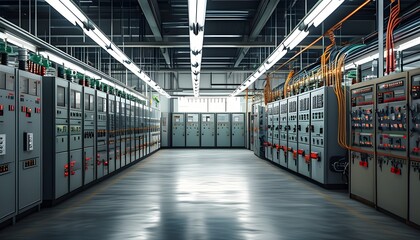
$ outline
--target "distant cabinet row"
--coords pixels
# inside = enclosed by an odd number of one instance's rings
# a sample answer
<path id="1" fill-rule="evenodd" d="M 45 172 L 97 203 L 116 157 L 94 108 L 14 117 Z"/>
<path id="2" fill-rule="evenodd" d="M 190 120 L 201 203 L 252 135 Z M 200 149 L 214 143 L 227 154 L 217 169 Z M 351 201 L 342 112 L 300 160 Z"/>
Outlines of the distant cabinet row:
<path id="1" fill-rule="evenodd" d="M 245 113 L 162 113 L 162 147 L 192 147 L 197 148 L 201 147 L 205 148 L 218 147 L 228 148 L 229 147 L 241 148 L 245 147 Z"/>

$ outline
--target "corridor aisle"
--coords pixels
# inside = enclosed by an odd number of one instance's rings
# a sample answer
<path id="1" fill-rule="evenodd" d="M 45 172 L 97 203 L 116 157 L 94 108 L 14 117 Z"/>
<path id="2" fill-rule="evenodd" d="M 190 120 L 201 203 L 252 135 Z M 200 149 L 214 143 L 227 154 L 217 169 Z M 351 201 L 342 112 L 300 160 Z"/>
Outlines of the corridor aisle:
<path id="1" fill-rule="evenodd" d="M 255 157 L 251 151 L 226 149 L 203 150 L 175 149 L 160 151 L 129 169 L 87 190 L 67 201 L 51 209 L 45 209 L 28 217 L 11 227 L 0 230 L 0 240 L 17 239 L 57 239 L 61 240 L 74 239 L 120 239 L 168 239 L 172 240 L 179 239 L 221 239 L 225 240 L 244 239 L 266 240 L 275 239 L 299 240 L 304 239 L 405 239 L 419 239 L 419 231 L 356 201 L 349 199 L 347 194 L 341 191 L 329 191 L 321 188 Z"/>

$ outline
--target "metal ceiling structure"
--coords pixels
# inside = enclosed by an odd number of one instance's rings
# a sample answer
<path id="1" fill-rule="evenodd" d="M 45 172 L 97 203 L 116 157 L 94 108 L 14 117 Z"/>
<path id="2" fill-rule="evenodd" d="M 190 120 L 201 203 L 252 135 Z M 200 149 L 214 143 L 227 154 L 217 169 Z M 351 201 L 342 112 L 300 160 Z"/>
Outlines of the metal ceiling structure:
<path id="1" fill-rule="evenodd" d="M 316 3 L 316 0 L 230 0 L 207 0 L 206 25 L 204 35 L 204 43 L 202 67 L 202 73 L 212 75 L 212 78 L 204 76 L 200 86 L 208 92 L 218 92 L 222 95 L 226 95 L 227 89 L 235 89 L 249 74 L 253 72 Z M 188 96 L 192 91 L 190 69 L 188 14 L 188 0 L 73 0 L 95 23 L 114 42 L 132 59 L 165 89 L 170 93 L 181 92 Z M 43 0 L 2 0 L 0 16 L 10 21 L 49 43 L 119 80 L 143 90 L 145 85 L 135 77 L 125 71 L 124 67 L 113 59 L 78 29 L 72 25 Z M 375 1 L 344 24 L 336 34 L 337 43 L 359 42 L 374 31 L 376 27 L 376 10 Z M 361 4 L 362 0 L 346 0 L 344 4 L 302 42 L 295 50 L 289 53 L 275 65 L 280 65 L 306 45 L 310 43 L 338 21 Z M 290 66 L 302 68 L 315 62 L 322 53 L 324 46 L 330 44 L 327 38 L 292 62 Z M 403 9 L 409 7 L 417 1 L 403 1 Z M 275 78 L 284 79 L 287 69 L 276 74 Z M 263 84 L 256 84 L 253 88 L 261 88 Z M 218 84 L 212 84 L 211 79 Z"/>

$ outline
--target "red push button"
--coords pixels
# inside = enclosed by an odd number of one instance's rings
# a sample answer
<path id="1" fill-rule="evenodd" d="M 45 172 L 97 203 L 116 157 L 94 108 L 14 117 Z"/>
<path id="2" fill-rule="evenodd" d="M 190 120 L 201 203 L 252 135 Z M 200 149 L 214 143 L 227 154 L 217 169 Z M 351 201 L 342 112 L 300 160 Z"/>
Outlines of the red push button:
<path id="1" fill-rule="evenodd" d="M 310 157 L 312 159 L 320 160 L 319 159 L 319 154 L 316 152 L 311 152 Z"/>

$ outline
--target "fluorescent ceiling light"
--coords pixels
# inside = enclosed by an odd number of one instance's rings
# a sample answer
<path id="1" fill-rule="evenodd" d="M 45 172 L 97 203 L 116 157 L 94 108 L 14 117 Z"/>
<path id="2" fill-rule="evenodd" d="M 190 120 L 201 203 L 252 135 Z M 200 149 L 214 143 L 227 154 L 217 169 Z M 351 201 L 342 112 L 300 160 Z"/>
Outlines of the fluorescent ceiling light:
<path id="1" fill-rule="evenodd" d="M 313 21 L 323 10 L 324 12 L 325 7 L 332 1 L 330 0 L 320 0 L 313 10 L 304 18 L 304 22 L 305 26 L 310 26 L 312 23 L 313 25 Z"/>
<path id="2" fill-rule="evenodd" d="M 290 50 L 297 46 L 309 33 L 309 31 L 302 31 L 297 28 L 296 28 L 293 33 L 286 38 L 284 42 L 284 46 L 288 47 Z"/>
<path id="3" fill-rule="evenodd" d="M 420 45 L 420 37 L 417 37 L 413 39 L 399 45 L 396 49 L 396 50 L 401 51 L 403 51 L 407 49 L 411 48 L 415 46 Z"/>
<path id="4" fill-rule="evenodd" d="M 324 9 L 321 14 L 320 14 L 314 19 L 313 23 L 315 27 L 317 27 L 333 12 L 345 1 L 343 0 L 332 0 Z"/>
<path id="5" fill-rule="evenodd" d="M 288 50 L 284 49 L 279 52 L 277 51 L 272 54 L 264 64 L 265 69 L 269 69 L 279 61 L 287 52 L 287 51 Z"/>
<path id="6" fill-rule="evenodd" d="M 67 61 L 56 55 L 46 51 L 41 51 L 43 52 L 39 52 L 39 54 L 46 58 L 47 58 L 51 61 L 56 63 L 57 64 L 62 65 L 67 68 L 69 68 L 83 74 L 85 74 L 85 70 L 78 66 L 74 64 Z"/>
<path id="7" fill-rule="evenodd" d="M 140 75 L 140 70 L 136 65 L 132 63 L 132 60 L 128 58 L 126 54 L 113 43 L 109 40 L 107 36 L 78 8 L 71 0 L 45 0 L 69 21 L 75 25 L 79 25 L 83 30 L 87 36 L 88 36 L 94 41 L 102 48 L 106 50 L 110 55 L 125 66 L 129 70 L 134 74 L 138 76 Z M 146 82 L 149 86 L 157 90 L 161 90 L 155 86 L 151 85 L 152 83 L 148 77 L 141 76 L 145 78 L 139 78 Z M 158 91 L 166 96 L 169 96 L 164 90 Z"/>
<path id="8" fill-rule="evenodd" d="M 24 48 L 31 51 L 32 52 L 37 52 L 37 47 L 32 44 L 19 38 L 12 35 L 8 33 L 1 33 L 0 31 L 0 38 L 4 39 L 5 41 L 10 43 L 18 47 Z"/>
<path id="9" fill-rule="evenodd" d="M 378 53 L 371 55 L 363 58 L 359 60 L 354 62 L 354 64 L 359 65 L 367 63 L 379 58 L 379 53 Z"/>

